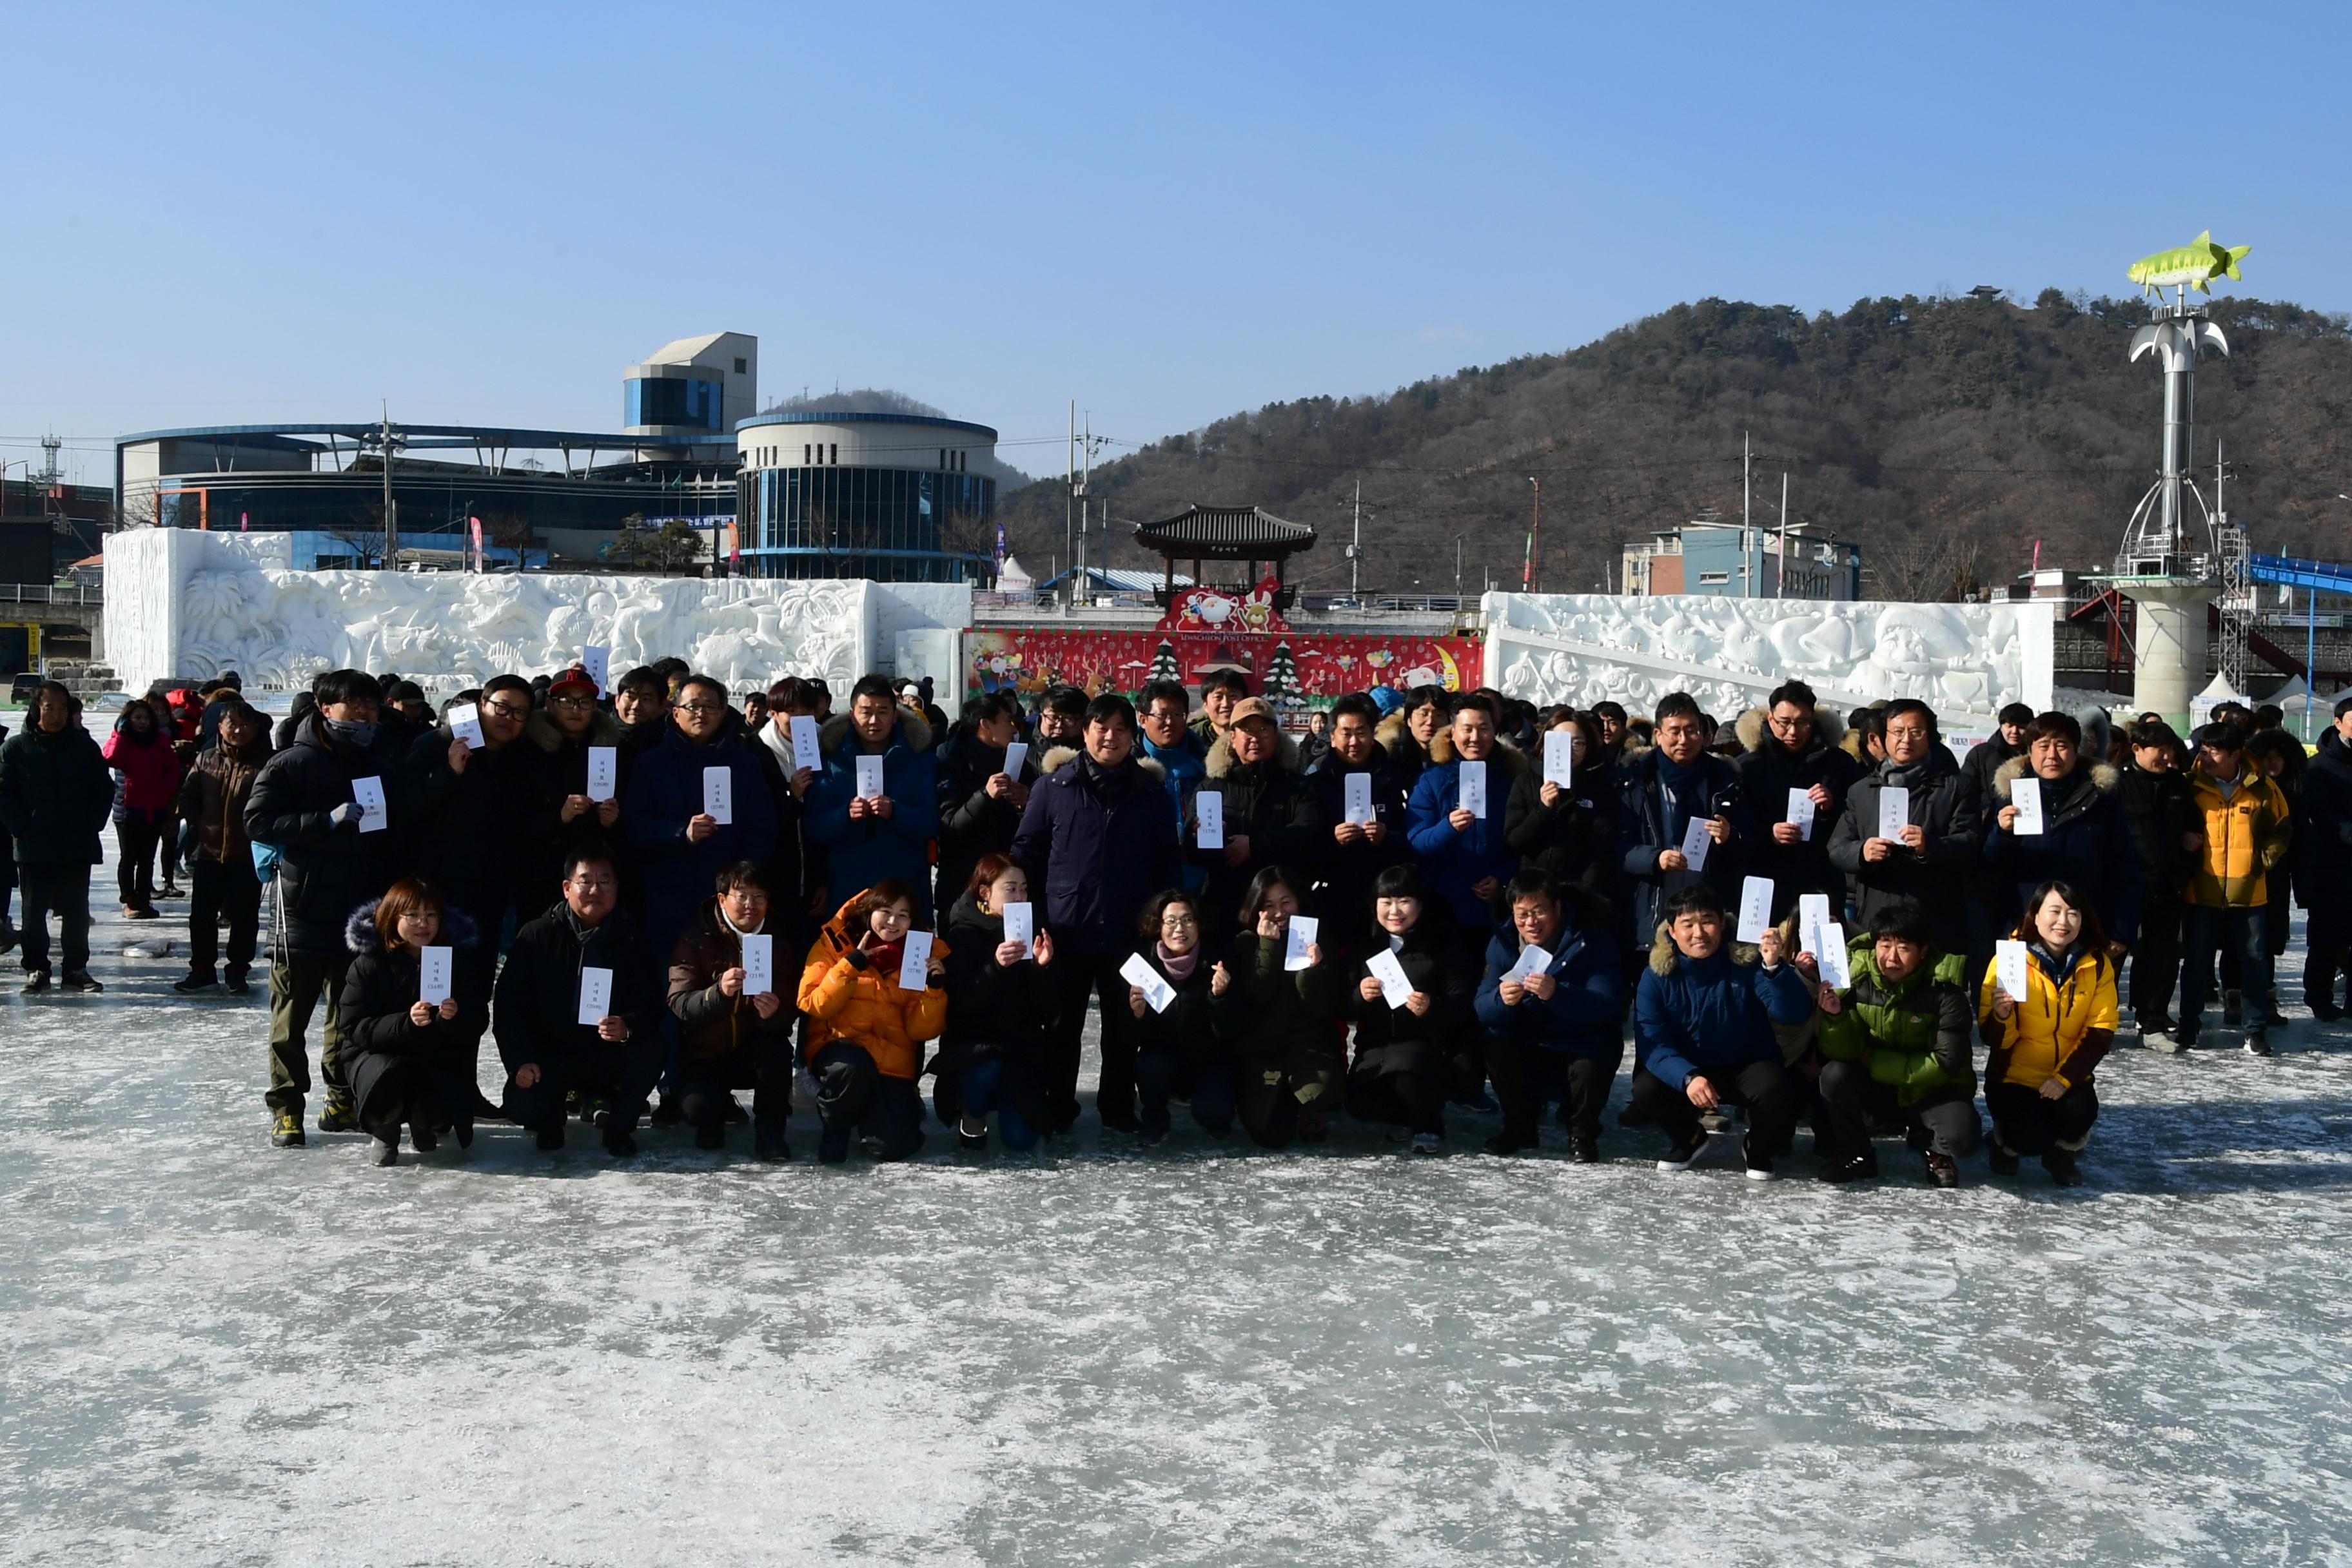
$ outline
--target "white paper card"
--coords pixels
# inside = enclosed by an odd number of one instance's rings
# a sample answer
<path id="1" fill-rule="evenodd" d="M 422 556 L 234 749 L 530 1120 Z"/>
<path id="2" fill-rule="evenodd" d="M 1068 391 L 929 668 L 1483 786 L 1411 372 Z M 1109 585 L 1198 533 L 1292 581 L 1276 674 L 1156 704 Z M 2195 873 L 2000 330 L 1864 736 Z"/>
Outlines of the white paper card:
<path id="1" fill-rule="evenodd" d="M 592 746 L 588 748 L 585 791 L 586 797 L 593 802 L 600 803 L 614 799 L 617 792 L 617 749 L 614 746 Z"/>
<path id="2" fill-rule="evenodd" d="M 1548 969 L 1553 955 L 1540 946 L 1529 944 L 1523 947 L 1516 963 L 1500 978 L 1505 981 L 1524 984 L 1528 978 Z"/>
<path id="3" fill-rule="evenodd" d="M 1563 789 L 1570 787 L 1572 781 L 1574 731 L 1564 729 L 1555 729 L 1546 732 L 1544 740 L 1544 774 L 1542 782 L 1555 784 Z"/>
<path id="4" fill-rule="evenodd" d="M 1485 760 L 1465 760 L 1461 763 L 1458 777 L 1458 808 L 1468 811 L 1482 818 L 1486 816 L 1487 800 L 1488 765 Z"/>
<path id="5" fill-rule="evenodd" d="M 2042 779 L 2029 775 L 2012 780 L 2011 786 L 2011 803 L 2017 809 L 2011 832 L 2019 836 L 2042 836 L 2045 831 Z"/>
<path id="6" fill-rule="evenodd" d="M 905 938 L 904 954 L 898 979 L 901 990 L 920 991 L 929 984 L 928 968 L 934 941 L 934 933 L 911 930 Z"/>
<path id="7" fill-rule="evenodd" d="M 446 945 L 428 945 L 419 950 L 420 979 L 420 1000 L 436 1007 L 452 996 L 453 948 Z"/>
<path id="8" fill-rule="evenodd" d="M 1029 748 L 1026 742 L 1015 741 L 1007 743 L 1003 762 L 1000 771 L 1012 781 L 1018 783 L 1022 770 L 1025 763 Z"/>
<path id="9" fill-rule="evenodd" d="M 880 800 L 886 794 L 884 758 L 877 755 L 860 755 L 854 760 L 856 795 L 861 799 Z"/>
<path id="10" fill-rule="evenodd" d="M 731 825 L 731 771 L 723 765 L 703 769 L 704 814 L 721 826 Z"/>
<path id="11" fill-rule="evenodd" d="M 817 721 L 812 714 L 791 715 L 788 723 L 793 768 L 795 772 L 804 769 L 814 771 L 822 767 Z"/>
<path id="12" fill-rule="evenodd" d="M 1749 943 L 1758 942 L 1771 924 L 1770 914 L 1774 893 L 1774 879 L 1751 876 L 1743 879 L 1735 940 Z"/>
<path id="13" fill-rule="evenodd" d="M 446 718 L 453 734 L 466 744 L 469 750 L 483 750 L 487 742 L 481 726 L 478 709 L 475 703 L 453 705 L 447 711 Z"/>
<path id="14" fill-rule="evenodd" d="M 1132 953 L 1122 966 L 1119 973 L 1131 985 L 1142 993 L 1149 1006 L 1156 1013 L 1164 1012 L 1175 998 L 1175 990 L 1141 953 Z"/>
<path id="15" fill-rule="evenodd" d="M 1224 828 L 1222 794 L 1203 789 L 1195 797 L 1196 828 L 1196 846 L 1202 849 L 1222 849 L 1224 846 Z"/>
<path id="16" fill-rule="evenodd" d="M 741 939 L 741 965 L 745 974 L 740 993 L 748 998 L 774 992 L 774 941 L 772 933 L 746 933 Z"/>
<path id="17" fill-rule="evenodd" d="M 1288 972 L 1303 971 L 1311 965 L 1307 949 L 1317 942 L 1319 921 L 1317 918 L 1293 914 L 1288 922 L 1284 967 Z"/>
<path id="18" fill-rule="evenodd" d="M 1816 815 L 1816 806 L 1808 790 L 1791 787 L 1789 791 L 1786 822 L 1800 827 L 1801 839 L 1811 841 Z"/>
<path id="19" fill-rule="evenodd" d="M 1020 943 L 1026 956 L 1034 937 L 1034 905 L 1029 901 L 1007 902 L 1003 912 L 1004 942 Z"/>
<path id="20" fill-rule="evenodd" d="M 2030 989 L 2028 949 L 2022 941 L 2004 940 L 1995 943 L 1995 971 L 1997 986 L 2021 1004 L 2028 997 Z"/>
<path id="21" fill-rule="evenodd" d="M 362 813 L 358 826 L 362 833 L 383 831 L 390 826 L 383 780 L 380 776 L 369 776 L 352 780 L 353 800 L 361 808 Z"/>
<path id="22" fill-rule="evenodd" d="M 1885 786 L 1880 790 L 1878 826 L 1876 837 L 1899 843 L 1905 828 L 1909 826 L 1910 805 L 1908 788 L 1902 786 Z"/>
<path id="23" fill-rule="evenodd" d="M 1375 821 L 1370 774 L 1364 773 L 1351 773 L 1344 775 L 1344 820 L 1346 824 L 1369 825 Z"/>
<path id="24" fill-rule="evenodd" d="M 1405 1008 L 1413 988 L 1394 952 L 1383 948 L 1368 960 L 1367 967 L 1371 977 L 1381 984 L 1382 999 L 1392 1010 Z"/>
<path id="25" fill-rule="evenodd" d="M 1833 924 L 1827 895 L 1815 893 L 1800 894 L 1798 904 L 1800 951 L 1813 952 L 1817 957 L 1822 954 L 1825 931 Z"/>
<path id="26" fill-rule="evenodd" d="M 1688 821 L 1681 847 L 1688 870 L 1694 873 L 1702 871 L 1714 842 L 1708 831 L 1712 819 L 1694 817 Z"/>
<path id="27" fill-rule="evenodd" d="M 1835 991 L 1850 990 L 1852 984 L 1846 941 L 1841 923 L 1827 921 L 1820 929 L 1818 936 L 1822 945 L 1814 949 L 1820 978 Z"/>
<path id="28" fill-rule="evenodd" d="M 610 667 L 610 654 L 608 647 L 586 646 L 582 649 L 582 669 L 595 685 L 598 697 L 602 699 L 608 694 L 608 680 Z"/>
<path id="29" fill-rule="evenodd" d="M 610 1014 L 614 973 L 609 967 L 583 966 L 581 971 L 580 998 L 577 1021 L 582 1026 L 594 1027 Z"/>

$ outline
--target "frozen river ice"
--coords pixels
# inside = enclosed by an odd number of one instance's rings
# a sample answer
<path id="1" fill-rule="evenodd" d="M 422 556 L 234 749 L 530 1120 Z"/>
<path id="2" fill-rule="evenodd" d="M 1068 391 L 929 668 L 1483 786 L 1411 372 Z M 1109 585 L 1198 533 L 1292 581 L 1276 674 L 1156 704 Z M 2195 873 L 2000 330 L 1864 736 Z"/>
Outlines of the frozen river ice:
<path id="1" fill-rule="evenodd" d="M 2273 1060 L 2120 1050 L 2100 1075 L 2106 1109 L 2074 1192 L 1968 1165 L 1957 1195 L 1920 1187 L 1898 1145 L 1883 1146 L 1890 1178 L 1863 1190 L 1744 1182 L 1723 1158 L 1685 1178 L 1653 1173 L 1654 1134 L 1610 1129 L 1599 1168 L 1470 1154 L 1487 1126 L 1456 1121 L 1453 1158 L 1409 1163 L 1375 1134 L 1342 1124 L 1325 1151 L 1268 1156 L 1187 1135 L 1150 1154 L 1093 1124 L 1046 1160 L 932 1151 L 910 1166 L 818 1168 L 805 1112 L 787 1167 L 695 1152 L 685 1129 L 651 1132 L 626 1170 L 583 1138 L 551 1158 L 509 1127 L 379 1172 L 353 1135 L 267 1146 L 263 1000 L 171 998 L 179 963 L 119 957 L 129 927 L 100 922 L 102 996 L 0 1001 L 9 1110 L 1 1135 L 0 1560 L 46 1563 L 2352 1563 L 2352 1031 L 2298 1019 Z"/>

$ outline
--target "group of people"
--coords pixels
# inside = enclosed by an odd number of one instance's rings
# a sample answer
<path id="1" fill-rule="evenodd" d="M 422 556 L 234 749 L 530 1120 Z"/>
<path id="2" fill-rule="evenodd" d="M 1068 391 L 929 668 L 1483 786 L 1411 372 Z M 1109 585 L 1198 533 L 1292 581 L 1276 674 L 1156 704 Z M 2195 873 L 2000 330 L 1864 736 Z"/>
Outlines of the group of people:
<path id="1" fill-rule="evenodd" d="M 1820 1176 L 1842 1183 L 1877 1175 L 1879 1139 L 1904 1138 L 1927 1182 L 1950 1187 L 1980 1144 L 1997 1173 L 2033 1157 L 2069 1184 L 2098 1113 L 2095 1074 L 2131 1012 L 2141 1041 L 2169 1053 L 2204 1045 L 2212 999 L 2248 1052 L 2267 1055 L 2291 890 L 2309 910 L 2303 998 L 2321 1019 L 2341 1016 L 2352 893 L 2318 872 L 2352 842 L 2352 700 L 2312 753 L 2260 712 L 2221 710 L 2185 740 L 2161 721 L 2003 709 L 1998 733 L 1956 756 L 1927 704 L 1908 699 L 1832 715 L 1800 681 L 1725 726 L 1679 691 L 1642 717 L 1427 688 L 1344 696 L 1305 746 L 1234 671 L 1118 693 L 982 694 L 950 723 L 925 689 L 867 675 L 837 713 L 824 681 L 790 677 L 743 700 L 675 659 L 627 671 L 607 694 L 579 667 L 535 679 L 503 674 L 433 709 L 415 683 L 345 669 L 320 676 L 277 731 L 234 686 L 128 703 L 101 747 L 66 688 L 46 684 L 0 763 L 27 992 L 52 985 L 47 915 L 59 918 L 62 990 L 97 990 L 88 973 L 89 879 L 111 818 L 125 918 L 153 913 L 155 862 L 189 868 L 189 993 L 248 990 L 265 894 L 272 900 L 268 1108 L 278 1145 L 303 1144 L 311 1019 L 323 1022 L 324 1131 L 364 1131 L 380 1163 L 503 1118 L 556 1149 L 575 1117 L 625 1157 L 643 1118 L 687 1123 L 705 1149 L 747 1121 L 756 1156 L 782 1160 L 798 1075 L 814 1081 L 820 1159 L 908 1157 L 934 1115 L 965 1148 L 1027 1148 L 1074 1125 L 1088 1004 L 1100 1014 L 1099 1121 L 1157 1144 L 1176 1120 L 1274 1148 L 1322 1142 L 1335 1114 L 1382 1125 L 1412 1153 L 1444 1150 L 1449 1112 L 1500 1112 L 1490 1152 L 1534 1151 L 1554 1110 L 1573 1161 L 1595 1162 L 1629 1034 L 1634 1060 L 1621 1124 L 1654 1128 L 1661 1170 L 1687 1170 L 1741 1111 L 1738 1163 L 1769 1179 L 1809 1124 Z M 496 1100 L 478 1087 L 486 1036 L 504 1068 Z"/>

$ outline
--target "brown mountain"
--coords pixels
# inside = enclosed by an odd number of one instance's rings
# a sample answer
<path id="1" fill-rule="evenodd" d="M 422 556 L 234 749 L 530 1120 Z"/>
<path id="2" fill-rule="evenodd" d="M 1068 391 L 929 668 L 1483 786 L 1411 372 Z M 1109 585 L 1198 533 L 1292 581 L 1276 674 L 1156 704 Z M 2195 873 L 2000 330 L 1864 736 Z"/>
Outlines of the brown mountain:
<path id="1" fill-rule="evenodd" d="M 1776 527 L 1781 471 L 1790 474 L 1792 517 L 1864 545 L 1867 592 L 1885 597 L 1937 597 L 2024 570 L 2040 539 L 2044 565 L 2105 566 L 2158 462 L 2162 385 L 2151 360 L 2126 363 L 2129 336 L 2149 315 L 2143 302 L 2044 290 L 2031 308 L 1979 298 L 1864 300 L 1841 315 L 1711 300 L 1675 308 L 1563 353 L 1530 355 L 1376 395 L 1279 402 L 1144 447 L 1095 470 L 1094 494 L 1112 518 L 1110 565 L 1158 565 L 1127 541 L 1127 527 L 1201 503 L 1253 504 L 1324 531 L 1292 579 L 1314 588 L 1345 587 L 1351 494 L 1362 482 L 1365 591 L 1453 591 L 1458 535 L 1465 591 L 1520 578 L 1535 487 L 1542 479 L 1542 585 L 1555 591 L 1599 590 L 1622 545 L 1709 509 L 1740 514 L 1742 431 L 1755 445 L 1753 520 Z M 2218 439 L 2229 459 L 2228 506 L 2263 552 L 2352 559 L 2352 333 L 2346 319 L 2282 303 L 2223 297 L 2210 308 L 2234 352 L 2200 368 L 2196 452 L 2209 478 Z M 1056 476 L 1001 498 L 1011 546 L 1035 570 L 1064 552 L 1065 485 Z"/>

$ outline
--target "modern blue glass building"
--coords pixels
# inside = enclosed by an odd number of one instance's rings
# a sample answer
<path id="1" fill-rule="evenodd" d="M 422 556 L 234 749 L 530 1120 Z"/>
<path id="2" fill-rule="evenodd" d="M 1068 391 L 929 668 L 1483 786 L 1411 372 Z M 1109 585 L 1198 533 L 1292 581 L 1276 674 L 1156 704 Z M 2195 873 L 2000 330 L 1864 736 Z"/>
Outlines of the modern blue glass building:
<path id="1" fill-rule="evenodd" d="M 738 540 L 744 571 L 761 576 L 925 582 L 973 581 L 987 575 L 993 554 L 995 480 L 969 471 L 971 456 L 992 454 L 997 433 L 985 426 L 942 418 L 902 414 L 798 412 L 756 416 L 739 424 Z"/>

